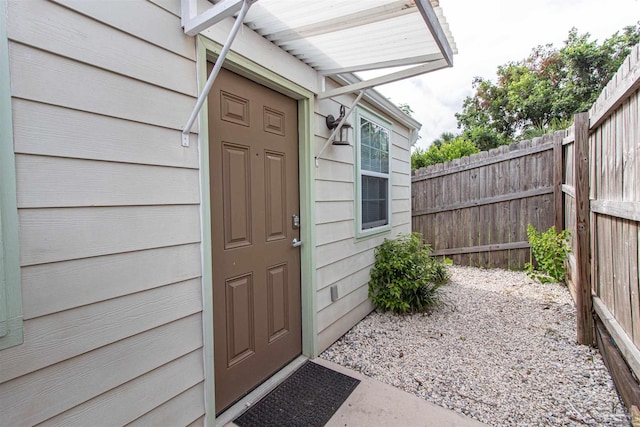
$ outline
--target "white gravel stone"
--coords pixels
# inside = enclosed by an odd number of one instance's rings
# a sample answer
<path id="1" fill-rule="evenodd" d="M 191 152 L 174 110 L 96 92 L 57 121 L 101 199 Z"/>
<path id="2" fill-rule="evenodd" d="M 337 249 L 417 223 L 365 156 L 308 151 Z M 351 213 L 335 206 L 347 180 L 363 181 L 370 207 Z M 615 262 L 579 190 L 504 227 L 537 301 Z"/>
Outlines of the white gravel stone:
<path id="1" fill-rule="evenodd" d="M 629 418 L 597 349 L 576 344 L 576 324 L 573 300 L 564 284 L 536 284 L 522 272 L 450 266 L 451 282 L 442 288 L 444 305 L 432 313 L 401 316 L 373 312 L 319 356 L 421 397 L 431 402 L 494 426 L 538 426 L 561 425 L 629 426 Z"/>

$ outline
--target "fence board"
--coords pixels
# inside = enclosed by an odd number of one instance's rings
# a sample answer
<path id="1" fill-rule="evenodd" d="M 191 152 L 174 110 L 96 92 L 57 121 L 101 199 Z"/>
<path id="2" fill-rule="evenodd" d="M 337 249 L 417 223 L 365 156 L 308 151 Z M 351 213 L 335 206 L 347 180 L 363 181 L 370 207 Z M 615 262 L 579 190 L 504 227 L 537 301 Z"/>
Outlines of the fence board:
<path id="1" fill-rule="evenodd" d="M 596 295 L 596 312 L 607 327 L 630 366 L 640 367 L 640 275 L 638 266 L 640 262 L 640 123 L 640 45 L 637 45 L 589 111 L 576 116 L 576 125 L 552 135 L 516 143 L 443 165 L 436 165 L 417 171 L 412 179 L 413 205 L 414 230 L 423 232 L 438 255 L 453 257 L 456 263 L 485 267 L 522 267 L 529 257 L 526 233 L 527 223 L 541 230 L 554 225 L 571 231 L 570 244 L 573 251 L 569 256 L 568 269 L 569 285 L 578 306 L 578 337 L 580 342 L 592 343 L 591 307 L 592 293 Z"/>
<path id="2" fill-rule="evenodd" d="M 484 205 L 479 207 L 479 222 L 478 226 L 479 234 L 479 245 L 488 245 L 490 242 L 489 227 L 489 223 L 492 217 L 489 205 Z M 479 198 L 487 198 L 489 190 L 490 174 L 491 163 L 479 170 Z M 478 265 L 485 267 L 490 267 L 490 258 L 488 252 L 478 253 Z M 485 156 L 488 157 L 489 153 L 486 153 Z"/>
<path id="3" fill-rule="evenodd" d="M 550 138 L 538 138 L 534 141 L 523 141 L 444 164 L 435 165 L 417 172 L 412 179 L 412 215 L 414 230 L 422 233 L 426 241 L 434 248 L 435 254 L 450 256 L 456 264 L 486 267 L 521 268 L 529 261 L 529 246 L 527 242 L 526 227 L 529 223 L 545 230 L 553 225 L 553 144 Z"/>
<path id="4" fill-rule="evenodd" d="M 460 173 L 460 201 L 468 199 L 470 191 L 470 175 L 471 173 L 467 168 Z M 458 230 L 458 241 L 456 246 L 463 247 L 470 245 L 470 227 L 459 226 L 455 228 Z M 469 224 L 472 219 L 472 214 L 471 209 L 460 210 L 459 224 Z M 470 263 L 470 258 L 469 254 L 457 254 L 453 259 L 456 264 L 461 265 Z M 469 165 L 469 158 L 468 156 L 461 159 L 462 165 Z"/>

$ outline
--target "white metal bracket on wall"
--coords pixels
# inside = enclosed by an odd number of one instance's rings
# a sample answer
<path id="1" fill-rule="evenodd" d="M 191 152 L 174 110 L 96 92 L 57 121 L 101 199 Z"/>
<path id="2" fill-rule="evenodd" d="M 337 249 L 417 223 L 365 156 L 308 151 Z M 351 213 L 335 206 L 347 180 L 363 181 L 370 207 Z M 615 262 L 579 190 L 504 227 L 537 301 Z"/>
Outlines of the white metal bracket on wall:
<path id="1" fill-rule="evenodd" d="M 333 130 L 333 131 L 315 158 L 316 167 L 320 166 L 319 165 L 319 160 L 321 156 L 326 149 L 334 140 L 337 134 L 348 118 L 354 110 L 360 100 L 363 96 L 366 90 L 361 90 L 359 94 L 354 101 L 351 106 L 346 112 L 344 116 L 337 126 Z"/>
<path id="2" fill-rule="evenodd" d="M 347 93 L 357 92 L 356 91 L 390 83 L 449 67 L 448 63 L 443 59 L 438 60 L 382 76 L 344 86 L 334 89 L 324 91 L 318 94 L 318 99 L 330 98 Z"/>
<path id="3" fill-rule="evenodd" d="M 186 35 L 195 36 L 203 30 L 226 18 L 238 13 L 236 20 L 230 32 L 218 57 L 204 87 L 199 95 L 193 110 L 187 122 L 182 131 L 181 138 L 181 146 L 188 147 L 190 143 L 189 139 L 190 131 L 210 91 L 238 32 L 242 25 L 250 6 L 258 0 L 224 0 L 216 4 L 201 14 L 197 15 L 197 9 L 196 0 L 182 0 L 182 24 Z"/>

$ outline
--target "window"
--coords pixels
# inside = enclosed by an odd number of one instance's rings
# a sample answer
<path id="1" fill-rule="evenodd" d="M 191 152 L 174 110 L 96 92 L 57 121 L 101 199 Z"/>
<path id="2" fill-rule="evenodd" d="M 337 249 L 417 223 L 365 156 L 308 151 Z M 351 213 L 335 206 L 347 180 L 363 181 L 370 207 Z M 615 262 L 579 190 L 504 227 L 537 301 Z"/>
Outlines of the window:
<path id="1" fill-rule="evenodd" d="M 356 117 L 357 121 L 356 131 L 358 174 L 357 178 L 358 230 L 359 235 L 366 235 L 390 229 L 390 152 L 391 138 L 390 125 L 364 110 L 359 110 Z"/>
<path id="2" fill-rule="evenodd" d="M 12 126 L 8 46 L 6 28 L 6 2 L 0 0 L 0 350 L 9 347 L 21 344 L 23 340 L 23 330 L 18 243 L 18 221 L 16 201 L 16 181 Z"/>

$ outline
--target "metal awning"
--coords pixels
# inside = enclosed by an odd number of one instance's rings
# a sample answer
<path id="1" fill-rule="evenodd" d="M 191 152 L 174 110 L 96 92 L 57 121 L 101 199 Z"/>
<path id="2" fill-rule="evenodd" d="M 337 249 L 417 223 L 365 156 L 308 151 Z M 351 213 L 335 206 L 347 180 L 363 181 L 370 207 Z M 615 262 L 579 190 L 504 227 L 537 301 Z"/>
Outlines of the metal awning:
<path id="1" fill-rule="evenodd" d="M 185 33 L 192 36 L 226 18 L 237 15 L 236 22 L 210 77 L 182 134 L 183 145 L 188 146 L 188 133 L 239 28 L 243 23 L 252 30 L 317 71 L 321 77 L 339 76 L 341 81 L 349 80 L 350 84 L 326 91 L 323 86 L 318 94 L 318 99 L 334 97 L 341 94 L 360 92 L 373 87 L 452 66 L 453 54 L 457 52 L 454 40 L 437 0 L 211 0 L 212 6 L 198 14 L 196 0 L 182 0 L 182 23 Z M 386 69 L 390 71 L 380 76 L 362 81 L 352 73 L 364 71 Z"/>
<path id="2" fill-rule="evenodd" d="M 319 98 L 334 96 L 340 93 L 351 92 L 451 66 L 456 49 L 452 34 L 437 1 L 419 0 L 320 0 L 314 1 L 260 0 L 254 4 L 245 19 L 245 25 L 325 76 L 396 67 L 406 68 L 356 86 L 319 94 Z"/>

